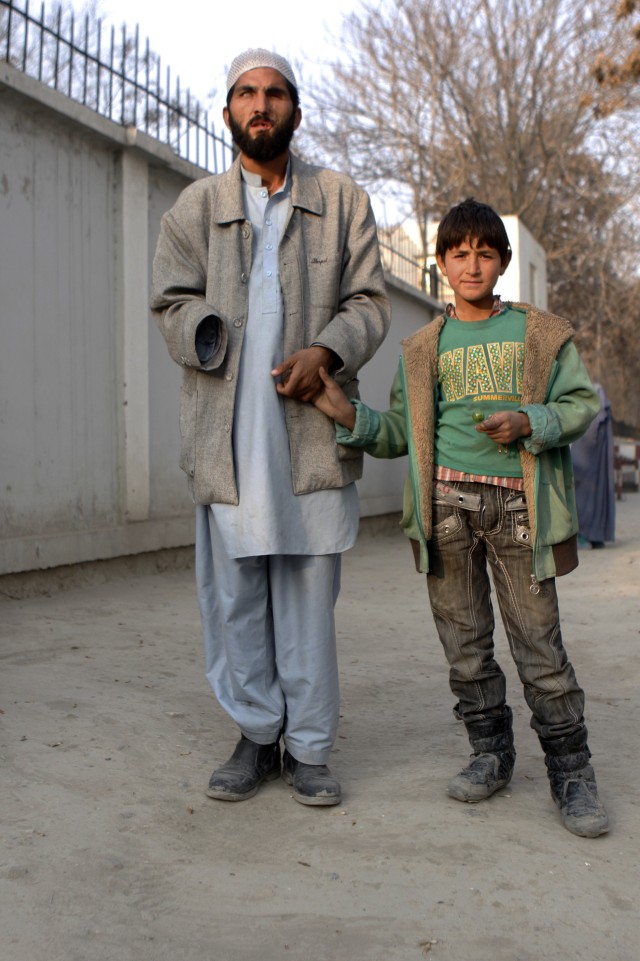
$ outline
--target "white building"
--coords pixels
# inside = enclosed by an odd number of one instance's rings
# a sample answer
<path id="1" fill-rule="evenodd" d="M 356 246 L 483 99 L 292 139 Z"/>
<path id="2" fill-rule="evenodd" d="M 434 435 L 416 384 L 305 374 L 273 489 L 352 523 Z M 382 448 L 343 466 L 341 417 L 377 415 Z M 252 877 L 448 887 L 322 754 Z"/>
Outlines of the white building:
<path id="1" fill-rule="evenodd" d="M 546 255 L 544 250 L 517 216 L 504 216 L 503 219 L 512 249 L 512 259 L 509 267 L 500 281 L 497 291 L 504 300 L 529 302 L 541 309 L 547 309 L 547 286 Z"/>

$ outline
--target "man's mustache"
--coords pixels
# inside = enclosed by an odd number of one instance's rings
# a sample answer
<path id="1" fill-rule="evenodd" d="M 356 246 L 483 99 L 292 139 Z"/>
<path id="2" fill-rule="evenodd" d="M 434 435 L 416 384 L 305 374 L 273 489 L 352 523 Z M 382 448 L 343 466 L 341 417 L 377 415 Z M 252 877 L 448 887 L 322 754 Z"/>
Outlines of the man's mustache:
<path id="1" fill-rule="evenodd" d="M 247 126 L 250 127 L 264 123 L 267 123 L 273 126 L 273 121 L 271 117 L 267 114 L 262 114 L 252 117 Z"/>

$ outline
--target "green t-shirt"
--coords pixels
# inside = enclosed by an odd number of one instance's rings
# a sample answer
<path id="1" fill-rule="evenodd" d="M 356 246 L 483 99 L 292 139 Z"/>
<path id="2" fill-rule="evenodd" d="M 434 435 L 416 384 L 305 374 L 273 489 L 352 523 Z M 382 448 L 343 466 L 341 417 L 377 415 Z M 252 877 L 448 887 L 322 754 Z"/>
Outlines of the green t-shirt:
<path id="1" fill-rule="evenodd" d="M 484 433 L 474 430 L 477 423 L 499 410 L 517 410 L 521 404 L 526 316 L 524 311 L 507 306 L 501 313 L 482 321 L 467 322 L 448 317 L 440 334 L 438 349 L 438 401 L 435 438 L 435 459 L 437 465 L 475 474 L 522 478 L 521 463 L 513 444 L 508 455 L 499 452 L 497 444 Z"/>

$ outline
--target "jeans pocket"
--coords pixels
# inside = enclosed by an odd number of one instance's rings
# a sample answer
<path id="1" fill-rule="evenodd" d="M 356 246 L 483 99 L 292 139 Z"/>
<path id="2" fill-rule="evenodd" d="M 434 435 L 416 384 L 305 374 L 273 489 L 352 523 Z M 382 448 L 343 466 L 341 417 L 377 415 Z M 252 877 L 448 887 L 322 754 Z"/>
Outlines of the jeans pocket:
<path id="1" fill-rule="evenodd" d="M 461 530 L 462 524 L 459 510 L 454 508 L 452 511 L 451 505 L 445 502 L 434 499 L 432 503 L 432 540 L 437 544 L 441 544 L 451 539 Z"/>
<path id="2" fill-rule="evenodd" d="M 511 513 L 512 533 L 512 538 L 514 542 L 533 549 L 531 534 L 528 510 L 520 510 Z"/>

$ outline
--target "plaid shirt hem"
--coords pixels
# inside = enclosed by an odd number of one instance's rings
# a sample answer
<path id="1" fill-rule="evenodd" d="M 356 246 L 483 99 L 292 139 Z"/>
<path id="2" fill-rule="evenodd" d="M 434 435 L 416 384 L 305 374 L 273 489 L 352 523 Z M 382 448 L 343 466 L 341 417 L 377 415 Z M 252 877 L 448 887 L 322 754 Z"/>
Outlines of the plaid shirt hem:
<path id="1" fill-rule="evenodd" d="M 520 492 L 524 491 L 524 482 L 522 478 L 472 474 L 443 466 L 435 465 L 434 479 L 446 482 L 460 481 L 465 482 L 481 483 L 508 488 Z"/>

